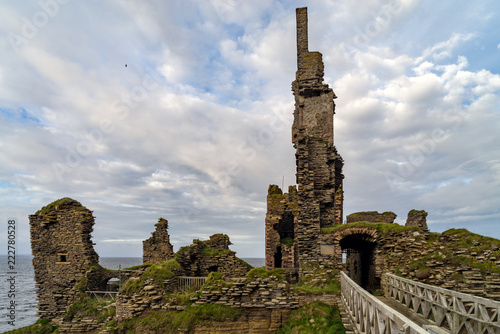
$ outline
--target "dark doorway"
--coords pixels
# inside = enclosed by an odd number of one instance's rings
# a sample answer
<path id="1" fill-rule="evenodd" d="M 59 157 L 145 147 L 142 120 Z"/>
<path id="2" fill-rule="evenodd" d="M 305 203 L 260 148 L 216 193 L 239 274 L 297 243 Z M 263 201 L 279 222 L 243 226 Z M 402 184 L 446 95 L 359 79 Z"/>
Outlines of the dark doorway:
<path id="1" fill-rule="evenodd" d="M 293 240 L 294 238 L 294 216 L 292 212 L 288 209 L 283 213 L 282 217 L 277 224 L 274 225 L 274 229 L 279 233 L 280 239 L 289 239 Z"/>
<path id="2" fill-rule="evenodd" d="M 366 240 L 366 236 L 360 235 L 349 235 L 340 241 L 340 245 L 346 258 L 345 262 L 347 271 L 352 279 L 360 286 L 368 291 L 372 292 L 380 289 L 380 281 L 375 274 L 375 264 L 374 251 L 377 244 Z"/>
<path id="3" fill-rule="evenodd" d="M 274 267 L 277 268 L 281 268 L 282 266 L 282 251 L 281 246 L 278 246 L 274 255 Z"/>

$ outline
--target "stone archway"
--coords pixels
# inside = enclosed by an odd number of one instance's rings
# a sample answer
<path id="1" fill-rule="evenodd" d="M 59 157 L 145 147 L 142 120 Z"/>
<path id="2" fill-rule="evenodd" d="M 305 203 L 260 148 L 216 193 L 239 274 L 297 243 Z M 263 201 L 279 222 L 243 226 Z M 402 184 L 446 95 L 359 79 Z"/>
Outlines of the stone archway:
<path id="1" fill-rule="evenodd" d="M 336 236 L 336 240 L 344 255 L 345 259 L 345 268 L 348 274 L 355 282 L 368 291 L 372 292 L 380 289 L 380 277 L 377 276 L 376 259 L 376 253 L 379 243 L 377 232 L 375 230 L 354 228 L 344 230 Z"/>

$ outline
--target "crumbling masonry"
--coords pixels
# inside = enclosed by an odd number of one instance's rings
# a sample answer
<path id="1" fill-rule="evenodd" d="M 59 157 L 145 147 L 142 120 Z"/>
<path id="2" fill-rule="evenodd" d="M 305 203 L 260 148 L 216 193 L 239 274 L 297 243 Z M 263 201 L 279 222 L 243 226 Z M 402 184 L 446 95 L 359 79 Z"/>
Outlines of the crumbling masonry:
<path id="1" fill-rule="evenodd" d="M 296 151 L 296 179 L 298 186 L 297 198 L 298 210 L 290 210 L 291 205 L 273 198 L 279 191 L 273 186 L 268 193 L 268 207 L 266 219 L 266 268 L 297 266 L 308 261 L 316 261 L 321 258 L 320 229 L 326 227 L 342 223 L 343 211 L 343 197 L 342 182 L 344 177 L 342 173 L 343 162 L 334 145 L 333 120 L 335 105 L 333 100 L 337 97 L 328 85 L 323 83 L 324 67 L 321 53 L 308 51 L 307 8 L 297 8 L 297 66 L 296 79 L 292 84 L 292 89 L 295 99 L 294 121 L 292 127 L 292 141 Z M 294 225 L 293 232 L 293 246 L 282 241 L 291 237 L 291 231 L 286 238 L 276 237 L 277 223 L 291 220 L 290 211 L 293 216 Z"/>
<path id="2" fill-rule="evenodd" d="M 157 224 L 155 224 L 156 230 L 152 234 L 150 238 L 143 241 L 143 263 L 155 263 L 165 261 L 170 259 L 174 257 L 173 247 L 170 242 L 170 238 L 168 232 L 168 221 L 160 217 Z"/>
<path id="3" fill-rule="evenodd" d="M 63 198 L 46 206 L 33 215 L 29 216 L 34 269 L 38 298 L 38 316 L 42 318 L 54 318 L 64 313 L 74 300 L 77 294 L 77 284 L 92 264 L 98 263 L 98 255 L 94 250 L 91 238 L 94 222 L 92 212 L 73 199 Z"/>

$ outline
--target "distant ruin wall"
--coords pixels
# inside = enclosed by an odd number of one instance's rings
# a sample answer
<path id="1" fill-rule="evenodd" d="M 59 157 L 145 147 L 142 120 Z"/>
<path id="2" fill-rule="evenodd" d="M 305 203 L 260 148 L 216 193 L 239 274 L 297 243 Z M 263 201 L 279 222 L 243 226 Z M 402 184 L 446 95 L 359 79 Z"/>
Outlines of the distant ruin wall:
<path id="1" fill-rule="evenodd" d="M 172 258 L 174 254 L 173 249 L 168 232 L 168 221 L 160 217 L 157 224 L 155 224 L 156 230 L 153 232 L 151 237 L 143 241 L 143 263 L 155 263 L 165 261 Z"/>
<path id="2" fill-rule="evenodd" d="M 405 226 L 417 226 L 425 229 L 429 229 L 426 222 L 426 218 L 428 214 L 426 211 L 422 210 L 411 210 L 408 214 L 407 220 Z"/>
<path id="3" fill-rule="evenodd" d="M 347 223 L 361 222 L 382 223 L 393 223 L 397 215 L 392 212 L 387 212 L 379 213 L 376 211 L 366 211 L 364 212 L 358 212 L 350 214 L 346 218 Z"/>
<path id="4" fill-rule="evenodd" d="M 180 248 L 175 257 L 181 266 L 182 275 L 186 276 L 205 277 L 212 272 L 218 272 L 223 274 L 227 277 L 244 277 L 251 267 L 248 263 L 236 257 L 236 253 L 227 247 L 231 244 L 228 236 L 224 234 L 215 234 L 210 237 L 210 240 L 204 241 L 194 239 L 192 245 Z"/>
<path id="5" fill-rule="evenodd" d="M 38 299 L 38 316 L 42 318 L 54 318 L 63 314 L 74 299 L 77 293 L 76 285 L 85 274 L 87 268 L 94 263 L 98 263 L 98 255 L 94 250 L 90 235 L 93 229 L 94 219 L 92 212 L 73 199 L 63 198 L 48 205 L 29 217 L 30 222 L 31 244 L 33 256 L 33 263 Z"/>

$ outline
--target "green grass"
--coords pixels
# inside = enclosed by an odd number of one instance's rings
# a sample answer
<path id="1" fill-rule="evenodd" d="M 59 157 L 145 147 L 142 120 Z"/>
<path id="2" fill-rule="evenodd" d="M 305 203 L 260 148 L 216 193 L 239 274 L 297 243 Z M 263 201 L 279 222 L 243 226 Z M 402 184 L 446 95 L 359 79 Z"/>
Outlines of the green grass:
<path id="1" fill-rule="evenodd" d="M 458 238 L 457 245 L 464 248 L 469 248 L 473 246 L 472 243 L 476 243 L 475 250 L 481 252 L 486 250 L 490 250 L 494 248 L 499 249 L 500 247 L 500 240 L 493 238 L 484 236 L 470 232 L 466 229 L 450 229 L 443 232 L 441 236 L 452 236 Z"/>
<path id="2" fill-rule="evenodd" d="M 142 318 L 136 317 L 124 320 L 116 329 L 121 333 L 165 333 L 170 334 L 193 330 L 196 325 L 208 324 L 214 322 L 235 321 L 244 313 L 239 309 L 217 304 L 205 304 L 207 305 L 191 306 L 183 311 L 160 311 L 154 312 Z"/>
<path id="3" fill-rule="evenodd" d="M 296 284 L 294 288 L 296 292 L 302 292 L 311 295 L 336 294 L 340 292 L 340 282 L 338 278 L 338 270 L 331 270 L 328 274 L 327 270 L 323 269 L 315 262 L 310 261 L 302 265 L 302 269 L 310 274 L 309 277 L 304 277 Z"/>
<path id="4" fill-rule="evenodd" d="M 361 222 L 357 222 L 345 224 L 338 224 L 322 228 L 321 229 L 321 234 L 328 234 L 347 229 L 358 227 L 365 227 L 375 229 L 383 233 L 394 231 L 392 232 L 400 232 L 410 230 L 415 230 L 417 231 L 422 229 L 419 227 L 409 227 L 400 225 L 396 223 L 374 223 L 363 221 L 359 221 Z"/>
<path id="5" fill-rule="evenodd" d="M 204 244 L 206 246 L 202 249 L 201 253 L 205 255 L 213 257 L 214 256 L 221 254 L 229 254 L 236 253 L 228 249 L 214 249 Z"/>
<path id="6" fill-rule="evenodd" d="M 16 334 L 49 334 L 55 332 L 57 329 L 57 327 L 52 325 L 50 319 L 39 319 L 35 324 L 21 328 L 16 329 L 11 331 L 5 332 L 3 333 Z"/>
<path id="7" fill-rule="evenodd" d="M 79 202 L 67 197 L 65 197 L 51 203 L 46 206 L 43 207 L 35 213 L 36 215 L 41 214 L 46 214 L 51 211 L 55 209 L 56 206 L 60 206 L 60 205 L 72 202 L 75 202 L 75 206 L 74 204 L 73 209 L 81 211 L 87 210 L 89 210 L 80 203 Z"/>
<path id="8" fill-rule="evenodd" d="M 106 307 L 113 302 L 111 299 L 91 297 L 85 294 L 80 294 L 79 298 L 71 305 L 64 316 L 65 321 L 73 320 L 71 319 L 76 318 L 80 318 L 89 317 L 96 318 L 99 323 L 102 322 L 109 317 L 113 317 L 116 313 L 116 309 L 114 306 Z"/>
<path id="9" fill-rule="evenodd" d="M 278 280 L 285 280 L 285 278 L 283 274 L 283 270 L 281 269 L 268 270 L 263 267 L 257 267 L 259 268 L 254 268 L 249 271 L 246 276 L 246 277 L 249 281 L 253 281 L 257 279 L 258 278 L 268 278 L 272 276 L 274 276 L 278 278 Z"/>
<path id="10" fill-rule="evenodd" d="M 154 264 L 150 263 L 145 263 L 143 264 L 134 266 L 127 268 L 121 269 L 124 270 L 135 270 L 146 269 L 152 266 Z M 119 271 L 118 269 L 117 271 Z"/>
<path id="11" fill-rule="evenodd" d="M 464 267 L 478 268 L 483 276 L 489 273 L 500 273 L 500 269 L 495 261 L 486 259 L 479 261 L 476 256 L 470 256 L 474 251 L 480 255 L 484 252 L 500 248 L 500 240 L 475 234 L 470 232 L 465 229 L 451 229 L 440 234 L 434 233 L 430 233 L 427 242 L 429 246 L 429 254 L 415 258 L 407 266 L 409 270 L 421 275 L 432 271 L 428 264 L 434 262 L 441 262 L 443 266 L 455 268 Z M 460 250 L 465 250 L 465 255 L 457 255 L 454 253 Z M 457 281 L 463 280 L 462 277 L 456 276 L 451 277 Z M 437 241 L 439 246 L 444 246 L 443 248 L 433 249 Z M 449 236 L 453 237 L 454 241 L 446 241 Z M 492 255 L 498 256 L 496 250 Z"/>
<path id="12" fill-rule="evenodd" d="M 174 275 L 173 270 L 180 268 L 180 264 L 175 259 L 171 259 L 166 261 L 153 264 L 142 274 L 139 280 L 127 280 L 120 290 L 121 293 L 132 294 L 141 290 L 145 285 L 147 280 L 152 279 L 154 284 L 162 286 L 164 281 L 173 277 Z"/>
<path id="13" fill-rule="evenodd" d="M 319 333 L 326 334 L 345 334 L 346 330 L 342 323 L 339 308 L 335 306 L 330 306 L 321 302 L 311 302 L 292 312 L 284 326 L 275 332 L 275 334 L 290 334 L 294 333 L 307 334 L 315 334 Z"/>
<path id="14" fill-rule="evenodd" d="M 322 286 L 313 286 L 305 284 L 296 286 L 295 291 L 300 292 L 300 291 L 304 292 L 309 295 L 335 294 L 339 293 L 340 291 L 340 285 L 337 283 L 329 283 L 331 284 L 326 284 Z"/>
<path id="15" fill-rule="evenodd" d="M 213 291 L 215 290 L 222 291 L 222 288 L 229 288 L 234 284 L 226 282 L 223 278 L 223 274 L 218 272 L 210 272 L 208 276 L 205 283 L 200 289 L 200 291 Z"/>

